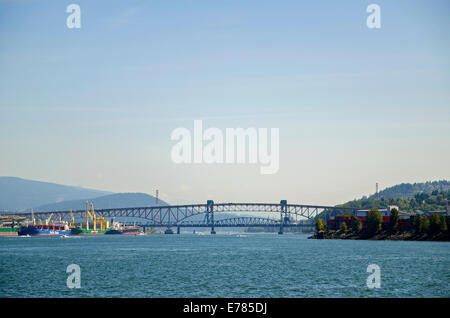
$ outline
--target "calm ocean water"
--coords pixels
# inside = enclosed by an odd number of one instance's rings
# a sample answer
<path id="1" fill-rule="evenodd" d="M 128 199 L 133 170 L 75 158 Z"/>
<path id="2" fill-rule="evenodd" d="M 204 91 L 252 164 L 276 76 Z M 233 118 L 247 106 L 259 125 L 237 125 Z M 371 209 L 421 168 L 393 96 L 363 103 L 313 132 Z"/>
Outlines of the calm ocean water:
<path id="1" fill-rule="evenodd" d="M 198 235 L 183 234 L 177 235 L 71 237 L 67 238 L 53 237 L 0 237 L 0 297 L 450 297 L 450 242 L 347 241 L 343 240 L 308 240 L 306 235 L 247 234 L 243 237 L 236 234 Z M 81 269 L 81 289 L 70 289 L 65 285 L 68 275 L 65 270 L 69 264 L 78 264 Z M 381 289 L 369 289 L 366 285 L 368 264 L 378 264 L 381 269 Z"/>

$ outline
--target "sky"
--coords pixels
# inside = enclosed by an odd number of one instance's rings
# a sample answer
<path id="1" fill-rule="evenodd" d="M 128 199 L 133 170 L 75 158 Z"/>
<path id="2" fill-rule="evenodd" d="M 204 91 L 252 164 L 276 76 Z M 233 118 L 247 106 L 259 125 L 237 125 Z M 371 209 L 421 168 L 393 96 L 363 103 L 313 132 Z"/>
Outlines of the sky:
<path id="1" fill-rule="evenodd" d="M 159 188 L 160 197 L 170 203 L 221 202 L 278 202 L 285 198 L 290 203 L 333 205 L 374 193 L 377 181 L 381 189 L 404 182 L 450 179 L 450 57 L 448 1 L 314 1 L 266 0 L 64 1 L 0 0 L 0 175 L 52 182 L 115 192 L 142 192 L 152 194 Z M 193 130 L 194 120 L 202 120 L 204 128 L 279 128 L 279 170 L 276 174 L 262 175 L 258 164 L 176 164 L 171 159 L 172 131 L 180 126 Z M 81 7 L 81 28 L 68 29 L 66 7 L 74 2 Z M 366 6 L 377 3 L 381 10 L 381 29 L 368 29 Z"/>

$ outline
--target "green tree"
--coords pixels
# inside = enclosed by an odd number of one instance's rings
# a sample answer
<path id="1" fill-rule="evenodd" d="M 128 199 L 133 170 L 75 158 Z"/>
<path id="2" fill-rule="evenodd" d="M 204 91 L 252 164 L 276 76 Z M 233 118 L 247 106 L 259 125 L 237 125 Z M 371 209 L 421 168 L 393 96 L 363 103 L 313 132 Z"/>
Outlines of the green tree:
<path id="1" fill-rule="evenodd" d="M 441 227 L 440 220 L 439 216 L 435 214 L 432 214 L 430 218 L 430 220 L 429 231 L 433 233 L 437 233 L 439 232 Z"/>
<path id="2" fill-rule="evenodd" d="M 356 233 L 357 233 L 361 232 L 362 228 L 362 222 L 358 217 L 354 216 L 352 216 L 351 221 L 352 231 Z"/>
<path id="3" fill-rule="evenodd" d="M 423 232 L 423 219 L 421 215 L 417 215 L 414 219 L 414 228 L 417 233 L 419 233 Z"/>
<path id="4" fill-rule="evenodd" d="M 339 227 L 339 231 L 344 232 L 346 232 L 348 230 L 348 226 L 347 226 L 346 222 L 342 221 L 344 222 L 341 222 Z"/>
<path id="5" fill-rule="evenodd" d="M 383 220 L 381 213 L 376 209 L 371 209 L 367 214 L 367 224 L 366 229 L 368 234 L 371 235 L 375 234 L 375 233 L 381 229 L 382 220 Z"/>
<path id="6" fill-rule="evenodd" d="M 316 223 L 316 228 L 317 232 L 323 232 L 324 230 L 324 223 L 322 219 L 320 218 L 319 218 Z"/>
<path id="7" fill-rule="evenodd" d="M 399 213 L 399 211 L 395 208 L 393 208 L 390 212 L 390 229 L 396 231 L 398 227 Z"/>
<path id="8" fill-rule="evenodd" d="M 448 217 L 446 217 L 447 228 L 447 232 L 450 232 L 450 218 Z"/>
<path id="9" fill-rule="evenodd" d="M 446 217 L 443 215 L 441 215 L 440 220 L 440 231 L 443 233 L 447 232 L 448 228 L 447 226 Z"/>
<path id="10" fill-rule="evenodd" d="M 422 216 L 423 220 L 423 232 L 429 232 L 430 228 L 430 218 L 429 220 L 428 216 L 424 215 Z"/>

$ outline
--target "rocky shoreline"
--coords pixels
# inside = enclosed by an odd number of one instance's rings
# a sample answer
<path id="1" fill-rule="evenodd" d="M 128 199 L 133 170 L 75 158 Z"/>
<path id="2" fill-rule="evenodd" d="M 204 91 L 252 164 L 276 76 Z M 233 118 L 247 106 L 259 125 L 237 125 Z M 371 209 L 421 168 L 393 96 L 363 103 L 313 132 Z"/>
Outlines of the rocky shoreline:
<path id="1" fill-rule="evenodd" d="M 370 236 L 364 233 L 342 232 L 320 232 L 313 235 L 308 239 L 338 239 L 361 240 L 391 240 L 414 241 L 450 241 L 450 235 L 448 232 L 444 233 L 438 233 L 434 234 L 428 233 L 414 233 L 409 231 L 399 232 L 382 231 Z"/>

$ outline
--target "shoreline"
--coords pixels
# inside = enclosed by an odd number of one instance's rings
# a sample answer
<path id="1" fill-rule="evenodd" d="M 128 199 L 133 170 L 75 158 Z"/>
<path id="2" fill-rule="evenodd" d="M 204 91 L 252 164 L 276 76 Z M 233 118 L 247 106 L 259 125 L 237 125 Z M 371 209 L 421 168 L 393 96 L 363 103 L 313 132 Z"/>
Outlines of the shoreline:
<path id="1" fill-rule="evenodd" d="M 324 232 L 316 233 L 307 239 L 333 239 L 356 240 L 385 240 L 408 241 L 433 241 L 450 242 L 450 233 L 438 233 L 434 234 L 428 233 L 413 233 L 408 231 L 398 232 L 382 231 L 375 234 L 376 235 L 369 236 L 364 233 L 340 232 Z"/>

